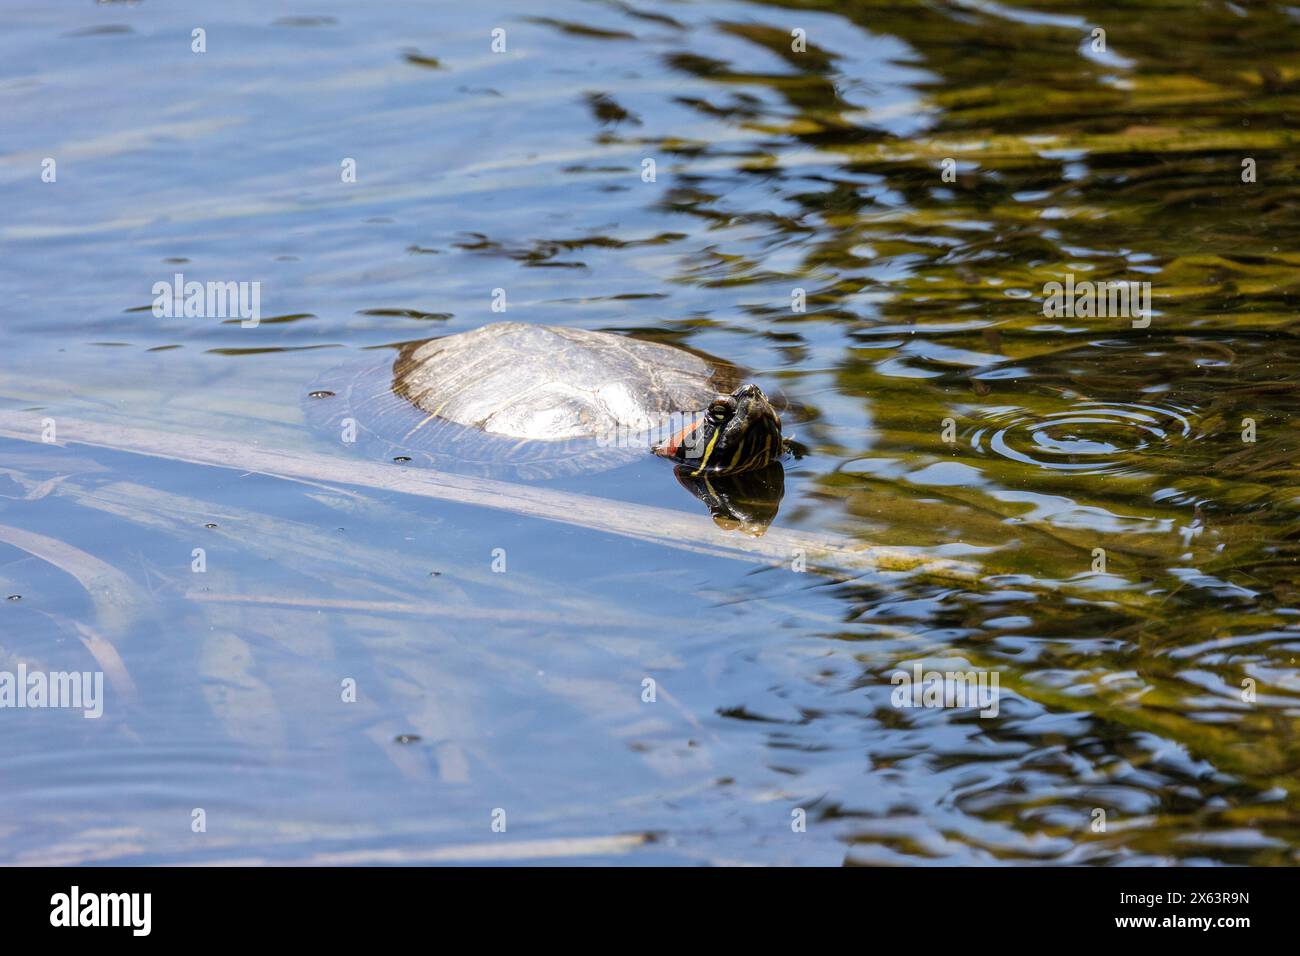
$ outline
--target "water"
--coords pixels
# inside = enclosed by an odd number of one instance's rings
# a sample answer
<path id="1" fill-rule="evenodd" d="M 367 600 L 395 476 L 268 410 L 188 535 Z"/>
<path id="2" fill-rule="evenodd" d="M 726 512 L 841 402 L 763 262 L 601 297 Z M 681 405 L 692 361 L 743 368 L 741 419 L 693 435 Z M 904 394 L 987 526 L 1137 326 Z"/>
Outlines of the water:
<path id="1" fill-rule="evenodd" d="M 514 860 L 619 863 L 1295 863 L 1300 842 L 1295 452 L 1297 206 L 1295 8 L 1282 5 L 1115 11 L 994 4 L 550 3 L 420 4 L 86 3 L 2 6 L 0 410 L 31 423 L 1 439 L 0 670 L 104 671 L 104 716 L 88 721 L 76 710 L 3 710 L 0 858 L 7 862 L 440 862 Z M 499 319 L 638 333 L 728 357 L 794 405 L 788 421 L 809 454 L 789 464 L 774 530 L 922 549 L 975 567 L 974 584 L 895 574 L 822 575 L 461 503 L 322 482 L 314 484 L 88 445 L 33 442 L 48 417 L 356 461 L 302 423 L 304 390 L 331 366 Z M 540 484 L 548 489 L 704 515 L 660 460 Z M 154 283 L 190 280 L 260 282 L 261 322 L 153 316 Z M 894 707 L 895 677 L 914 666 L 998 675 L 998 709 Z M 1151 283 L 1150 316 L 1045 316 L 1045 284 L 1081 280 Z"/>

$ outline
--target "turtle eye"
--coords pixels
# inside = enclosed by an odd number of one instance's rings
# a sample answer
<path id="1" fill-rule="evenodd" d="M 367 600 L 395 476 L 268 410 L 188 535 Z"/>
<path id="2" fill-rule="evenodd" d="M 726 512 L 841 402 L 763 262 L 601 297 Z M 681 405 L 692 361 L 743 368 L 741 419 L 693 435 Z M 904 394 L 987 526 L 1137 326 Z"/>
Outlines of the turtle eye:
<path id="1" fill-rule="evenodd" d="M 709 416 L 714 422 L 721 423 L 726 421 L 733 413 L 733 407 L 729 402 L 722 400 L 718 400 L 710 404 L 708 411 Z"/>

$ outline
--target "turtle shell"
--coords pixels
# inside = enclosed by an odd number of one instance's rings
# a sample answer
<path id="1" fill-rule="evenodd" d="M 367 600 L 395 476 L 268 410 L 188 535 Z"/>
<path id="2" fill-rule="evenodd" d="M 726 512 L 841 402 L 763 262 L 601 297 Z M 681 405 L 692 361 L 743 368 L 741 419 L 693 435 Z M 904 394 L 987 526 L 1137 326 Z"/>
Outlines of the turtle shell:
<path id="1" fill-rule="evenodd" d="M 540 479 L 603 470 L 646 453 L 653 439 L 680 418 L 700 413 L 716 395 L 734 390 L 741 376 L 736 366 L 691 350 L 611 333 L 517 323 L 496 323 L 468 332 L 405 345 L 394 358 L 329 370 L 309 388 L 304 407 L 308 420 L 320 431 L 368 455 L 470 473 Z"/>

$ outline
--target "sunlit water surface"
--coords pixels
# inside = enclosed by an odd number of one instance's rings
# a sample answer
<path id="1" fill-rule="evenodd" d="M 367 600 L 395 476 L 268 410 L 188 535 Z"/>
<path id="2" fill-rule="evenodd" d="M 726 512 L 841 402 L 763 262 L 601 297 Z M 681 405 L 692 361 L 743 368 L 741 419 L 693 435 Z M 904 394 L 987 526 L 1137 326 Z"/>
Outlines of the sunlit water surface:
<path id="1" fill-rule="evenodd" d="M 1295 399 L 1300 13 L 1287 5 L 1124 7 L 1099 20 L 1086 4 L 819 4 L 583 2 L 440 4 L 81 3 L 0 7 L 0 410 L 29 416 L 31 432 L 0 437 L 0 613 L 0 669 L 105 670 L 102 718 L 67 710 L 0 710 L 0 861 L 45 863 L 538 861 L 624 863 L 1295 863 L 1300 845 L 1300 712 Z M 498 510 L 328 483 L 314 485 L 87 445 L 32 442 L 45 419 L 70 418 L 354 461 L 302 421 L 303 393 L 324 370 L 412 341 L 505 319 L 643 334 L 729 358 L 792 404 L 788 424 L 810 453 L 788 465 L 777 527 L 966 560 L 983 580 L 967 586 L 914 575 L 801 573 Z M 188 279 L 260 282 L 262 322 L 154 317 L 152 286 L 180 272 Z M 543 487 L 702 515 L 663 462 L 648 457 L 623 468 L 542 483 Z M 893 675 L 926 667 L 998 674 L 999 713 L 892 706 Z M 1044 317 L 1043 286 L 1074 278 L 1151 282 L 1153 317 Z M 508 314 L 492 312 L 493 289 L 507 290 Z"/>

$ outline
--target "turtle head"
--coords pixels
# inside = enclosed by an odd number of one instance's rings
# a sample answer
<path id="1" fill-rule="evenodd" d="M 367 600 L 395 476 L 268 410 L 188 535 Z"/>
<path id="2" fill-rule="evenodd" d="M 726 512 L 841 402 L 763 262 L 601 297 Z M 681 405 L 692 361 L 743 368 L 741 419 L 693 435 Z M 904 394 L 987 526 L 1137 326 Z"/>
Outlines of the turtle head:
<path id="1" fill-rule="evenodd" d="M 739 473 L 763 467 L 779 458 L 783 449 L 780 418 L 760 387 L 748 383 L 728 395 L 720 395 L 711 401 L 702 416 L 655 449 L 655 453 L 690 466 L 691 475 Z"/>

